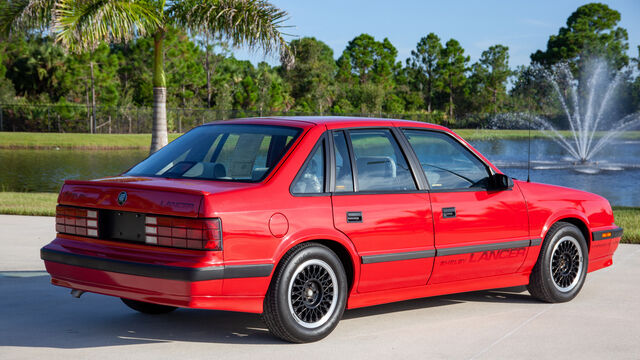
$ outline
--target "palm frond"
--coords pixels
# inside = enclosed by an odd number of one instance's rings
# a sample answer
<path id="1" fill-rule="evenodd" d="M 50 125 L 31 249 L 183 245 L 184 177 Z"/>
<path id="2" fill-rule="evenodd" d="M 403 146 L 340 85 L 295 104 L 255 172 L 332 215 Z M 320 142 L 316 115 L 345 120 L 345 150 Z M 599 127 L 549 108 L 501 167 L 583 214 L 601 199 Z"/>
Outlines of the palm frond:
<path id="1" fill-rule="evenodd" d="M 291 49 L 284 36 L 289 34 L 282 33 L 282 29 L 288 27 L 283 24 L 288 18 L 288 13 L 263 0 L 184 0 L 172 2 L 167 10 L 167 18 L 171 18 L 180 26 L 194 33 L 207 33 L 213 36 L 220 36 L 235 46 L 246 46 L 251 49 L 260 49 L 266 54 L 279 53 L 283 63 L 289 65 L 293 63 L 293 55 Z"/>
<path id="2" fill-rule="evenodd" d="M 93 49 L 103 42 L 114 43 L 129 41 L 137 36 L 143 36 L 156 30 L 161 22 L 161 16 L 156 6 L 152 3 L 147 1 L 115 0 L 59 0 L 53 12 L 53 30 L 56 34 L 56 41 L 65 48 L 73 52 L 80 52 Z"/>
<path id="3" fill-rule="evenodd" d="M 5 0 L 0 3 L 0 34 L 7 36 L 11 34 L 32 30 L 39 30 L 43 31 L 48 29 L 51 21 L 55 0 Z"/>

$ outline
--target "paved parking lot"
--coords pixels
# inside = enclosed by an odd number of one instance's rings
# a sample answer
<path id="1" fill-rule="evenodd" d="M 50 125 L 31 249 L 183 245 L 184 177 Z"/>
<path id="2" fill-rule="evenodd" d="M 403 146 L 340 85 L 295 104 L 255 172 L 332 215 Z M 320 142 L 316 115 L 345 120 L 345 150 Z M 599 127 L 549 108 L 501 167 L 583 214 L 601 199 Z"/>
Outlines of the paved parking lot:
<path id="1" fill-rule="evenodd" d="M 621 245 L 614 259 L 613 267 L 590 274 L 580 295 L 573 302 L 562 304 L 546 304 L 535 301 L 521 288 L 476 292 L 414 300 L 348 311 L 336 330 L 325 340 L 313 344 L 293 345 L 279 341 L 268 334 L 258 315 L 228 312 L 181 309 L 168 315 L 146 316 L 129 310 L 119 299 L 87 293 L 79 299 L 72 298 L 67 289 L 52 286 L 39 258 L 39 248 L 53 237 L 53 218 L 9 216 L 0 216 L 0 331 L 0 359 L 67 359 L 71 358 L 112 359 L 344 359 L 593 359 L 640 359 L 640 245 Z"/>

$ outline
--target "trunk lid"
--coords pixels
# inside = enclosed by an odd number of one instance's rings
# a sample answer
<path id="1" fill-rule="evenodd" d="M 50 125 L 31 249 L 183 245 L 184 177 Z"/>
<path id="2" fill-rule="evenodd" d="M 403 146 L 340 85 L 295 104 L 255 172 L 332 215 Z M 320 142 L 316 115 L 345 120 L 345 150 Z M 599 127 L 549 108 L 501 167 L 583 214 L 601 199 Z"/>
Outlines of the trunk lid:
<path id="1" fill-rule="evenodd" d="M 58 203 L 62 205 L 154 214 L 187 217 L 201 217 L 201 205 L 205 195 L 236 190 L 256 186 L 256 184 L 200 180 L 174 179 L 143 177 L 128 177 L 124 176 L 85 181 L 75 180 L 66 180 L 58 199 Z"/>

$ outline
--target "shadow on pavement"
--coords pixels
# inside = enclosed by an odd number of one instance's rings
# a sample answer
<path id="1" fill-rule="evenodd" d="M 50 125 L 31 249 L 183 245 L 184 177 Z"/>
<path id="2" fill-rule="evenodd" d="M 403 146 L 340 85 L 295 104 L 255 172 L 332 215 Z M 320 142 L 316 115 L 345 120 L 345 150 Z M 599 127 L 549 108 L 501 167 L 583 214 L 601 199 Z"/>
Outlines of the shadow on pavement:
<path id="1" fill-rule="evenodd" d="M 0 320 L 0 346 L 41 347 L 68 349 L 169 342 L 175 341 L 238 344 L 287 344 L 271 336 L 257 314 L 250 314 L 209 310 L 181 309 L 169 314 L 156 316 L 140 314 L 128 308 L 117 298 L 87 293 L 79 299 L 72 298 L 66 288 L 54 287 L 49 284 L 49 277 L 41 272 L 0 272 Z M 501 289 L 412 300 L 346 311 L 343 318 L 348 319 L 469 302 L 500 302 L 511 303 L 536 302 L 526 294 L 520 294 L 517 289 Z"/>

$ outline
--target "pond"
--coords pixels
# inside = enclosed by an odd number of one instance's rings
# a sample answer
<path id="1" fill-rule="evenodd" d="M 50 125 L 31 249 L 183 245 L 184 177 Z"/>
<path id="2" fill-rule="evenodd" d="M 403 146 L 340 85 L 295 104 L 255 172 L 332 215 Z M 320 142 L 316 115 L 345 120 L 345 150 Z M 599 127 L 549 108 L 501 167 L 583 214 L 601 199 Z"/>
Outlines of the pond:
<path id="1" fill-rule="evenodd" d="M 531 143 L 531 158 L 532 162 L 530 174 L 531 181 L 575 188 L 601 195 L 608 199 L 612 205 L 625 206 L 640 206 L 640 140 L 622 140 L 611 144 L 596 155 L 592 161 L 597 163 L 601 168 L 622 168 L 622 170 L 603 170 L 595 174 L 582 173 L 577 171 L 571 166 L 567 166 L 571 161 L 564 150 L 552 140 L 546 139 L 533 139 Z M 505 173 L 510 176 L 522 180 L 527 180 L 527 166 L 528 140 L 492 140 L 490 141 L 471 141 L 472 145 Z M 562 163 L 566 166 L 557 166 Z"/>
<path id="2" fill-rule="evenodd" d="M 84 150 L 0 150 L 0 191 L 58 192 L 64 179 L 90 179 L 120 174 L 146 157 L 148 153 L 146 150 L 110 150 L 106 151 Z M 567 163 L 566 155 L 560 147 L 549 139 L 534 139 L 531 143 L 531 157 L 532 161 L 531 176 L 532 181 L 571 187 L 599 194 L 607 198 L 612 205 L 627 206 L 640 206 L 640 141 L 619 141 L 604 149 L 594 160 L 601 164 L 622 164 L 623 170 L 604 170 L 596 174 L 587 174 L 578 172 L 571 168 L 556 168 L 558 163 Z M 524 181 L 527 177 L 527 158 L 528 142 L 524 140 L 480 140 L 470 142 L 492 162 L 508 175 Z"/>
<path id="3" fill-rule="evenodd" d="M 64 179 L 90 179 L 120 174 L 148 156 L 148 150 L 26 150 L 0 149 L 0 191 L 36 192 L 59 192 Z"/>

